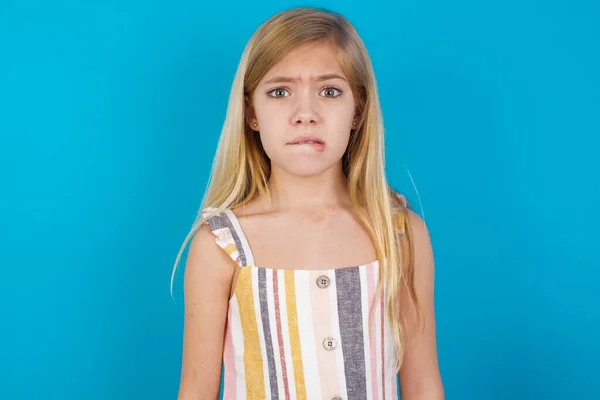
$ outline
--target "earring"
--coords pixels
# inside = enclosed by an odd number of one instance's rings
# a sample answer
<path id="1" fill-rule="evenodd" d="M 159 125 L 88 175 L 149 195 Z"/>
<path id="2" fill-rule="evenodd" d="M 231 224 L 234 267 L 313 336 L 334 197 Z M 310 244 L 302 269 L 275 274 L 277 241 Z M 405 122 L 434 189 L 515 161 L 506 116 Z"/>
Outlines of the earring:
<path id="1" fill-rule="evenodd" d="M 255 122 L 253 124 L 254 129 L 255 128 L 259 125 Z"/>

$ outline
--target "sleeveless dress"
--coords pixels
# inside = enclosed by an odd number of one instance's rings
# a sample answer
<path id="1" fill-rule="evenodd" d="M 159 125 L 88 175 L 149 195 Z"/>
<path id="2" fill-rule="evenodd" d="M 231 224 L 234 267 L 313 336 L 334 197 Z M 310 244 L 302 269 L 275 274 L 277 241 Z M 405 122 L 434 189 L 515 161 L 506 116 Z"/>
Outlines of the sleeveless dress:
<path id="1" fill-rule="evenodd" d="M 224 371 L 223 400 L 258 399 L 398 400 L 397 376 L 394 370 L 396 355 L 385 303 L 375 298 L 379 273 L 379 261 L 366 264 L 332 269 L 311 270 L 263 268 L 255 265 L 253 255 L 236 215 L 228 208 L 207 219 L 215 241 L 241 268 L 228 309 L 223 357 Z M 213 208 L 204 208 L 203 215 L 219 210 Z M 369 311 L 373 308 L 373 323 L 369 325 Z"/>

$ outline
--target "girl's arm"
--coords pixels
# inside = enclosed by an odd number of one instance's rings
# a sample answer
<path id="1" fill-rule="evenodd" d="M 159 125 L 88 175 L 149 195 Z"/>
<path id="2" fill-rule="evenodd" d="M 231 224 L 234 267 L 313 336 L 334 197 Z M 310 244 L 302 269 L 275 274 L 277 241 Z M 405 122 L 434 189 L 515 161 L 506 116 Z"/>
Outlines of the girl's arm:
<path id="1" fill-rule="evenodd" d="M 409 217 L 414 247 L 415 261 L 415 283 L 417 296 L 421 304 L 423 313 L 424 329 L 416 326 L 416 317 L 414 309 L 407 310 L 408 316 L 411 323 L 411 335 L 399 374 L 402 400 L 444 400 L 444 392 L 438 364 L 434 308 L 434 263 L 432 247 L 428 230 L 424 221 L 415 213 L 409 210 Z"/>
<path id="2" fill-rule="evenodd" d="M 218 400 L 220 383 L 225 329 L 231 283 L 235 269 L 235 265 L 222 249 L 215 244 L 214 237 L 208 225 L 203 225 L 197 232 L 191 242 L 187 258 L 184 277 L 184 296 L 185 310 L 182 365 L 178 400 Z"/>

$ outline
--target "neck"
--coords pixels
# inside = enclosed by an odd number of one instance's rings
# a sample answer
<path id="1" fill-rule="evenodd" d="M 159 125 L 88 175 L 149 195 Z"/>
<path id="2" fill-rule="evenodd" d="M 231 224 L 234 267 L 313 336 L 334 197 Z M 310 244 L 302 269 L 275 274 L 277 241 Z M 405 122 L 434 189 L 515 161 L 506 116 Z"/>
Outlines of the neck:
<path id="1" fill-rule="evenodd" d="M 317 175 L 305 176 L 293 175 L 275 166 L 272 170 L 268 185 L 270 197 L 265 199 L 265 207 L 272 211 L 279 210 L 317 210 L 321 208 L 331 208 L 344 207 L 349 204 L 349 198 L 346 180 L 340 164 L 336 164 L 335 166 Z"/>

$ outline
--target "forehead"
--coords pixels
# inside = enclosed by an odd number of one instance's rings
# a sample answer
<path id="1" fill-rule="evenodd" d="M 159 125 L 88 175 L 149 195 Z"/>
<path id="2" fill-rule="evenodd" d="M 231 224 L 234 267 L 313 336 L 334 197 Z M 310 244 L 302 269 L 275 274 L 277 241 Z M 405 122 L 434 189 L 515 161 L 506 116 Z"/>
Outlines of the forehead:
<path id="1" fill-rule="evenodd" d="M 267 73 L 263 79 L 263 81 L 277 75 L 284 75 L 292 77 L 301 77 L 315 74 L 328 73 L 337 73 L 344 76 L 339 59 L 339 53 L 337 48 L 334 44 L 328 43 L 312 43 L 299 46 L 292 50 L 276 63 Z"/>

